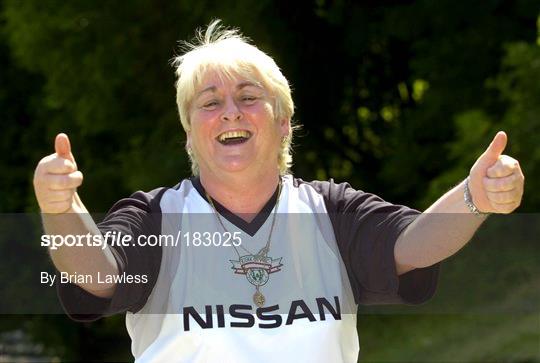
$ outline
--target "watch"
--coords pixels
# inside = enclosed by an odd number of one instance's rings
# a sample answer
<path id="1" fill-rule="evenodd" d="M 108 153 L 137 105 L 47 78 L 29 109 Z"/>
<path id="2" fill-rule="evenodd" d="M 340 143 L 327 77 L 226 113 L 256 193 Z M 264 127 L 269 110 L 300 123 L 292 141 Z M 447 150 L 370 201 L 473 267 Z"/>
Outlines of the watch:
<path id="1" fill-rule="evenodd" d="M 464 190 L 464 201 L 468 208 L 470 212 L 476 215 L 483 216 L 489 215 L 491 213 L 487 212 L 482 212 L 477 208 L 473 202 L 469 187 L 469 182 L 470 178 L 468 176 L 465 181 Z"/>

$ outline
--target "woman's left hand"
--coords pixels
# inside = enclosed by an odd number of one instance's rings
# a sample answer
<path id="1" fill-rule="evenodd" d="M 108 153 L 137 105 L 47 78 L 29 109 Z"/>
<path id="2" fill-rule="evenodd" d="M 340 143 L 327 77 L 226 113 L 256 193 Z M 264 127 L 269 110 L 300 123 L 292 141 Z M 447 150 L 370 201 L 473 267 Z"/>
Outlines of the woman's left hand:
<path id="1" fill-rule="evenodd" d="M 522 199 L 524 188 L 524 176 L 518 161 L 510 156 L 502 154 L 507 144 L 507 136 L 505 132 L 499 131 L 496 135 L 491 143 L 486 150 L 477 160 L 470 171 L 469 180 L 469 188 L 473 202 L 479 211 L 486 213 L 497 213 L 508 214 L 515 210 L 520 204 Z"/>

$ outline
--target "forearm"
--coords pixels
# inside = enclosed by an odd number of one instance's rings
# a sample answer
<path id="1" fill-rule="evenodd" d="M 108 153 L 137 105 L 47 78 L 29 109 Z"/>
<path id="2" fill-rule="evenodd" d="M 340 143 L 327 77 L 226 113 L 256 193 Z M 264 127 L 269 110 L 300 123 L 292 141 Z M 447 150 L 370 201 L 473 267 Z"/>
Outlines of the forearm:
<path id="1" fill-rule="evenodd" d="M 55 266 L 60 272 L 64 272 L 71 275 L 75 274 L 92 275 L 91 283 L 82 283 L 78 284 L 80 287 L 93 294 L 100 297 L 110 297 L 114 291 L 115 285 L 102 282 L 98 280 L 98 272 L 104 275 L 111 275 L 118 274 L 118 267 L 113 255 L 109 247 L 95 246 L 85 244 L 81 246 L 61 246 L 56 249 L 49 248 L 50 256 Z M 46 234 L 68 236 L 66 235 L 83 236 L 90 234 L 92 236 L 101 235 L 100 231 L 78 196 L 79 195 L 75 195 L 73 205 L 67 213 L 53 214 L 47 213 L 42 214 L 43 223 Z"/>
<path id="2" fill-rule="evenodd" d="M 398 274 L 402 274 L 416 268 L 420 268 L 430 266 L 453 255 L 467 243 L 487 217 L 483 215 L 475 215 L 470 212 L 464 201 L 464 188 L 465 182 L 463 181 L 440 198 L 405 229 L 396 242 L 394 252 Z"/>

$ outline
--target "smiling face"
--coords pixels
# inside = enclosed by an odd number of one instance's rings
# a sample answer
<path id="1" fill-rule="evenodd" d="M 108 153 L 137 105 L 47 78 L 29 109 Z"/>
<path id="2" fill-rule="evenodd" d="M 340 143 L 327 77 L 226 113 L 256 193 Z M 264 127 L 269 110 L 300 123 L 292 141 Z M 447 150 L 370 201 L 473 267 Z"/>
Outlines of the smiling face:
<path id="1" fill-rule="evenodd" d="M 248 175 L 279 171 L 278 158 L 282 138 L 288 135 L 289 129 L 289 119 L 276 120 L 271 96 L 260 82 L 255 82 L 239 77 L 228 78 L 219 76 L 216 71 L 209 71 L 200 83 L 190 106 L 190 129 L 187 133 L 188 146 L 192 148 L 194 156 L 197 160 L 201 174 L 242 173 Z"/>

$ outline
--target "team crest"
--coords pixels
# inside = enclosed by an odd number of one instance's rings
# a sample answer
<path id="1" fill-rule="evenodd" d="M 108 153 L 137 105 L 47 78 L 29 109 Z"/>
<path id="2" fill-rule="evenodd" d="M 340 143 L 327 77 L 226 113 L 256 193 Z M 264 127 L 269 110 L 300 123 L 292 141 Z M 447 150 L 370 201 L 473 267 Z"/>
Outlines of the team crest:
<path id="1" fill-rule="evenodd" d="M 270 274 L 280 271 L 282 266 L 283 266 L 281 262 L 282 258 L 277 258 L 275 259 L 261 255 L 247 255 L 239 258 L 239 260 L 230 260 L 233 266 L 232 268 L 236 274 L 241 274 L 246 275 L 247 280 L 253 285 L 257 287 L 265 285 L 268 282 Z"/>

